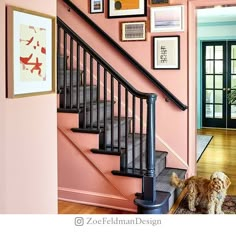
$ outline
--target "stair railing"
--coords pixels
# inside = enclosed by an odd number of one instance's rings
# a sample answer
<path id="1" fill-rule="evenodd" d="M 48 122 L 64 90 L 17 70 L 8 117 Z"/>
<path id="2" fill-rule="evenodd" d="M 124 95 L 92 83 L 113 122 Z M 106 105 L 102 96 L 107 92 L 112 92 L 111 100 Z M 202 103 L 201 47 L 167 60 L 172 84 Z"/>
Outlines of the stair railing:
<path id="1" fill-rule="evenodd" d="M 129 61 L 150 81 L 160 90 L 164 93 L 167 98 L 166 101 L 171 101 L 180 109 L 184 111 L 188 108 L 187 105 L 184 104 L 172 93 L 149 72 L 134 58 L 129 54 L 105 32 L 94 22 L 84 13 L 71 1 L 69 0 L 63 0 L 69 7 L 69 9 L 74 9 L 72 10 L 76 13 L 100 34 L 104 38 L 117 50 Z"/>
<path id="2" fill-rule="evenodd" d="M 75 132 L 80 132 L 99 133 L 99 148 L 91 150 L 94 152 L 108 154 L 120 155 L 120 169 L 112 173 L 144 178 L 143 191 L 144 200 L 154 201 L 156 197 L 155 184 L 156 179 L 155 172 L 155 109 L 156 95 L 151 93 L 145 93 L 138 91 L 103 59 L 58 17 L 57 31 L 58 39 L 57 43 L 58 57 L 58 77 L 57 84 L 60 100 L 59 111 L 79 113 L 78 127 L 71 129 Z"/>

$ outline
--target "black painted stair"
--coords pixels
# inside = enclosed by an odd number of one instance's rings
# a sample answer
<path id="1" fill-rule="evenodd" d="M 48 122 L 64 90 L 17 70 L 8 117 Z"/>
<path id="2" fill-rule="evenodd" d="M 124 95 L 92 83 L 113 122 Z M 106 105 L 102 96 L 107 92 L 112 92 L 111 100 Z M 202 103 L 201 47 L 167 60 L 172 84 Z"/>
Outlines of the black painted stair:
<path id="1" fill-rule="evenodd" d="M 79 114 L 79 118 L 78 127 L 70 128 L 74 132 L 94 133 L 99 134 L 99 149 L 94 149 L 91 146 L 91 151 L 95 153 L 100 153 L 114 155 L 119 155 L 121 164 L 120 169 L 111 171 L 115 175 L 142 178 L 147 174 L 146 152 L 147 150 L 147 139 L 146 134 L 132 133 L 133 117 L 119 117 L 113 116 L 112 107 L 115 103 L 114 101 L 104 101 L 99 99 L 97 94 L 99 90 L 96 85 L 85 84 L 82 70 L 66 70 L 66 73 L 63 72 L 65 65 L 64 57 L 58 56 L 58 89 L 60 104 L 58 111 L 65 112 L 75 112 Z M 143 200 L 143 193 L 137 193 L 134 202 L 138 207 L 138 213 L 145 214 L 164 214 L 168 212 L 177 198 L 180 192 L 170 184 L 170 177 L 172 172 L 176 172 L 183 179 L 187 171 L 178 169 L 170 168 L 166 167 L 166 160 L 168 153 L 164 151 L 158 150 L 155 153 L 155 168 L 156 184 L 155 188 L 156 194 L 156 199 L 152 201 Z"/>

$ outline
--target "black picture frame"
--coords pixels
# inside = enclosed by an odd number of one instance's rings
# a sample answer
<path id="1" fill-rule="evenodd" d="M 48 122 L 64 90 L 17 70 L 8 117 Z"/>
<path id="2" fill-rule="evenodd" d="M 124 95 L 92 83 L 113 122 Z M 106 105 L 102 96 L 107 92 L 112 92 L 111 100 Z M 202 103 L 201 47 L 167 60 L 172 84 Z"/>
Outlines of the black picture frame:
<path id="1" fill-rule="evenodd" d="M 108 0 L 108 18 L 115 18 L 134 17 L 138 17 L 147 16 L 147 1 L 145 0 Z M 138 8 L 135 7 L 138 6 Z"/>
<path id="2" fill-rule="evenodd" d="M 169 0 L 150 0 L 150 3 L 153 4 L 169 4 Z"/>
<path id="3" fill-rule="evenodd" d="M 104 13 L 104 0 L 90 0 L 90 14 Z"/>
<path id="4" fill-rule="evenodd" d="M 153 69 L 158 70 L 173 70 L 180 69 L 180 36 L 176 35 L 178 36 L 154 36 L 153 39 Z"/>

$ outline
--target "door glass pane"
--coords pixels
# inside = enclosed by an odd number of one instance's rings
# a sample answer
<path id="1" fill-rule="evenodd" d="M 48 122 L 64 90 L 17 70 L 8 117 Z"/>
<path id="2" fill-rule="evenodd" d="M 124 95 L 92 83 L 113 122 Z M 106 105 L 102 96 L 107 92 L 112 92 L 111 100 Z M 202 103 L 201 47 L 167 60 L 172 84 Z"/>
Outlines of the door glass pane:
<path id="1" fill-rule="evenodd" d="M 219 60 L 221 61 L 215 61 L 215 74 L 222 74 L 223 72 L 223 61 Z"/>
<path id="2" fill-rule="evenodd" d="M 221 90 L 215 90 L 215 103 L 223 103 L 223 91 Z"/>
<path id="3" fill-rule="evenodd" d="M 206 103 L 213 103 L 213 90 L 206 90 Z"/>
<path id="4" fill-rule="evenodd" d="M 211 75 L 207 75 L 206 78 L 206 88 L 213 88 L 213 76 Z"/>
<path id="5" fill-rule="evenodd" d="M 236 119 L 236 105 L 231 105 L 231 119 Z"/>
<path id="6" fill-rule="evenodd" d="M 206 112 L 204 113 L 206 113 L 205 117 L 208 118 L 213 118 L 213 106 L 214 105 L 206 104 Z"/>
<path id="7" fill-rule="evenodd" d="M 213 74 L 213 64 L 214 66 L 213 62 L 214 61 L 206 61 L 206 74 Z"/>
<path id="8" fill-rule="evenodd" d="M 236 74 L 236 61 L 235 60 L 231 60 L 231 74 Z"/>
<path id="9" fill-rule="evenodd" d="M 232 76 L 231 77 L 231 88 L 232 88 L 236 87 L 236 76 L 234 75 Z"/>
<path id="10" fill-rule="evenodd" d="M 215 118 L 223 118 L 223 108 L 222 110 L 223 106 L 221 105 L 215 105 Z"/>
<path id="11" fill-rule="evenodd" d="M 215 88 L 219 88 L 222 89 L 223 87 L 223 76 L 219 75 L 215 75 Z"/>
<path id="12" fill-rule="evenodd" d="M 236 45 L 231 45 L 231 59 L 236 59 Z"/>
<path id="13" fill-rule="evenodd" d="M 215 46 L 215 59 L 223 59 L 223 46 Z"/>
<path id="14" fill-rule="evenodd" d="M 206 59 L 213 59 L 213 54 L 214 56 L 213 51 L 214 50 L 213 46 L 206 46 Z"/>
<path id="15" fill-rule="evenodd" d="M 229 93 L 228 94 L 228 95 L 232 95 L 227 99 L 228 103 L 230 103 L 236 105 L 236 99 L 235 101 L 236 97 L 236 90 L 235 89 L 231 89 Z M 232 92 L 233 94 L 234 95 L 231 94 Z"/>

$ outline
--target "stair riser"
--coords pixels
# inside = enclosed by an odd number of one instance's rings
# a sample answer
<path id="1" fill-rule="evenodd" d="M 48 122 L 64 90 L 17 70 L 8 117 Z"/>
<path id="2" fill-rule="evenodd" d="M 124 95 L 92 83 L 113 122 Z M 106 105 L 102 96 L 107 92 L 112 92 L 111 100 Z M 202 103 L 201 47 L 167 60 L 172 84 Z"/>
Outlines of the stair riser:
<path id="1" fill-rule="evenodd" d="M 131 145 L 128 149 L 128 166 L 131 167 L 132 167 L 133 157 L 133 152 L 132 147 Z M 135 146 L 135 153 L 134 157 L 136 161 L 135 160 L 136 164 L 138 161 L 139 164 L 140 157 L 140 146 L 141 145 L 137 144 Z M 141 155 L 144 156 L 144 154 L 146 151 L 146 143 L 144 140 L 142 149 L 143 153 Z M 122 154 L 121 159 L 125 158 L 124 159 L 124 160 L 126 159 L 126 155 L 125 153 L 124 158 Z M 141 166 L 138 164 L 139 165 L 135 164 L 137 165 L 135 167 L 139 168 Z"/>
<path id="2" fill-rule="evenodd" d="M 63 89 L 64 87 L 64 71 L 59 71 L 58 76 L 58 89 Z M 73 76 L 72 83 L 73 86 L 77 86 L 79 80 L 79 84 L 80 82 L 80 75 L 78 79 L 77 72 L 75 72 L 77 71 L 73 72 Z M 70 86 L 71 81 L 70 72 L 68 69 L 66 72 L 66 78 L 67 86 Z"/>
<path id="3" fill-rule="evenodd" d="M 166 166 L 166 158 L 163 159 L 158 162 L 156 160 L 155 167 L 155 171 L 157 177 L 162 171 L 163 171 Z"/>
<path id="4" fill-rule="evenodd" d="M 96 104 L 92 106 L 92 110 L 93 110 L 92 114 L 93 118 L 92 120 L 92 124 L 91 125 L 90 117 L 91 111 L 86 111 L 86 126 L 89 127 L 92 125 L 93 127 L 97 127 L 97 106 Z M 99 123 L 101 124 L 104 119 L 104 105 L 100 105 L 99 108 L 100 112 Z M 80 113 L 79 118 L 79 123 L 80 127 L 83 127 L 84 123 L 84 113 L 83 109 Z M 110 108 L 111 104 L 107 104 L 107 109 L 106 116 L 107 120 L 111 118 L 111 110 Z"/>
<path id="5" fill-rule="evenodd" d="M 57 64 L 58 70 L 64 70 L 64 57 L 62 56 L 58 56 L 57 58 L 58 66 Z"/>
<path id="6" fill-rule="evenodd" d="M 76 107 L 77 105 L 77 89 L 75 88 L 73 88 L 72 100 L 72 107 Z M 80 95 L 79 104 L 82 105 L 83 105 L 84 99 L 83 100 L 84 96 L 83 93 L 84 89 L 82 86 L 80 89 Z M 86 103 L 89 104 L 90 102 L 90 87 L 86 87 Z M 70 104 L 71 99 L 70 96 L 70 92 L 68 88 L 66 95 L 66 106 L 69 106 L 71 103 Z M 93 91 L 92 102 L 95 102 L 97 98 L 97 92 L 96 87 L 93 87 Z M 64 107 L 64 94 L 62 93 L 60 97 L 60 106 L 63 107 Z"/>
<path id="7" fill-rule="evenodd" d="M 110 120 L 108 126 L 107 124 L 106 137 L 106 146 L 107 146 L 111 147 L 111 139 L 112 141 L 111 132 L 111 125 Z M 113 144 L 118 142 L 118 130 L 119 128 L 117 122 L 114 126 L 113 124 Z M 120 127 L 120 137 L 122 140 L 125 136 L 126 132 L 126 122 L 121 122 Z M 104 133 L 103 131 L 100 135 L 99 143 L 100 147 L 104 147 Z M 130 121 L 128 121 L 128 131 L 130 128 Z"/>

